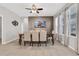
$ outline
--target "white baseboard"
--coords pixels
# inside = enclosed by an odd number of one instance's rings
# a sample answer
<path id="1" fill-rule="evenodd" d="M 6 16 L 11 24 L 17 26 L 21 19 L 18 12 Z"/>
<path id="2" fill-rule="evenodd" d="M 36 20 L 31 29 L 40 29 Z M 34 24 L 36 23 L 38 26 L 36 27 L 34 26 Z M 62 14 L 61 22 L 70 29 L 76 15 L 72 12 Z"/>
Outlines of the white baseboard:
<path id="1" fill-rule="evenodd" d="M 16 38 L 8 41 L 1 42 L 3 43 L 1 44 L 6 44 L 11 42 L 17 40 Z"/>
<path id="2" fill-rule="evenodd" d="M 69 48 L 75 51 L 76 51 L 74 48 L 69 45 L 68 46 Z M 64 43 L 62 42 L 60 43 L 64 45 Z"/>
<path id="3" fill-rule="evenodd" d="M 75 51 L 75 49 L 69 45 L 68 47 Z"/>

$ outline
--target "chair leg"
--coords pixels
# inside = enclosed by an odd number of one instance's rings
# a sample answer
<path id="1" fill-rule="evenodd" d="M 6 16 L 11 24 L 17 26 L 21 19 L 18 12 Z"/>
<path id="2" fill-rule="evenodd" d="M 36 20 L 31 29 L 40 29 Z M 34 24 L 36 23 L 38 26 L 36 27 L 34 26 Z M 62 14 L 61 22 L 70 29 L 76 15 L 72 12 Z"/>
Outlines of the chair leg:
<path id="1" fill-rule="evenodd" d="M 47 42 L 45 42 L 45 46 L 47 46 Z"/>
<path id="2" fill-rule="evenodd" d="M 39 48 L 39 41 L 37 43 Z"/>
<path id="3" fill-rule="evenodd" d="M 32 45 L 33 47 L 33 43 L 32 41 Z"/>
<path id="4" fill-rule="evenodd" d="M 24 40 L 24 46 L 26 46 L 26 42 Z"/>
<path id="5" fill-rule="evenodd" d="M 39 43 L 40 45 L 41 47 L 41 42 Z"/>
<path id="6" fill-rule="evenodd" d="M 31 42 L 29 42 L 29 43 L 31 47 Z"/>
<path id="7" fill-rule="evenodd" d="M 38 42 L 38 46 L 40 46 L 40 42 Z"/>
<path id="8" fill-rule="evenodd" d="M 32 40 L 30 43 L 30 46 L 32 46 Z"/>

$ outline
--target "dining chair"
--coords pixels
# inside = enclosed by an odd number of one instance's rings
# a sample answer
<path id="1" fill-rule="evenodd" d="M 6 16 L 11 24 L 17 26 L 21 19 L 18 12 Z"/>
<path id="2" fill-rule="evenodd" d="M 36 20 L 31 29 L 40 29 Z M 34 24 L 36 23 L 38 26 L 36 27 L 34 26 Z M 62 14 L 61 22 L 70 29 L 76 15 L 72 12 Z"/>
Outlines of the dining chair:
<path id="1" fill-rule="evenodd" d="M 42 43 L 46 43 L 45 44 L 47 47 L 47 32 L 42 30 L 40 32 L 40 46 Z"/>
<path id="2" fill-rule="evenodd" d="M 38 44 L 39 46 L 39 32 L 37 31 L 33 31 L 32 34 L 32 47 L 33 45 L 34 44 Z"/>
<path id="3" fill-rule="evenodd" d="M 28 42 L 31 46 L 31 39 L 30 32 L 25 32 L 24 35 L 24 41 L 23 39 L 24 43 L 24 47 L 25 46 L 27 42 L 28 45 Z"/>

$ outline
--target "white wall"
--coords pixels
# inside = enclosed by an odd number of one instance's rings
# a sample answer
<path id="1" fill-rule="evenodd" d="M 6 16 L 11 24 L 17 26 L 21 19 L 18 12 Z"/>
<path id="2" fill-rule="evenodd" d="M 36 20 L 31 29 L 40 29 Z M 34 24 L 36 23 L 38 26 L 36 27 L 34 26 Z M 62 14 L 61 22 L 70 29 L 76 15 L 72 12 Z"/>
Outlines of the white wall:
<path id="1" fill-rule="evenodd" d="M 21 31 L 22 29 L 21 33 L 27 32 L 28 30 L 28 26 L 29 28 L 28 23 L 28 17 L 21 17 L 22 21 L 21 19 Z"/>
<path id="2" fill-rule="evenodd" d="M 55 33 L 58 33 L 58 18 L 57 16 L 54 20 L 54 24 L 55 22 L 54 27 Z"/>
<path id="3" fill-rule="evenodd" d="M 4 44 L 17 39 L 18 37 L 17 36 L 18 32 L 22 31 L 20 29 L 20 17 L 16 15 L 16 14 L 9 10 L 1 6 L 0 7 L 0 15 L 4 16 L 3 17 L 2 24 L 2 44 Z M 17 20 L 19 22 L 19 26 L 17 27 L 18 31 L 17 29 L 16 31 L 16 27 L 12 25 L 12 21 L 15 20 Z"/>
<path id="4" fill-rule="evenodd" d="M 24 18 L 23 22 L 24 28 L 24 32 L 28 31 L 28 17 L 27 17 L 25 18 Z"/>
<path id="5" fill-rule="evenodd" d="M 2 29 L 2 17 L 0 15 L 0 40 L 2 35 L 1 36 L 2 31 L 1 33 Z"/>

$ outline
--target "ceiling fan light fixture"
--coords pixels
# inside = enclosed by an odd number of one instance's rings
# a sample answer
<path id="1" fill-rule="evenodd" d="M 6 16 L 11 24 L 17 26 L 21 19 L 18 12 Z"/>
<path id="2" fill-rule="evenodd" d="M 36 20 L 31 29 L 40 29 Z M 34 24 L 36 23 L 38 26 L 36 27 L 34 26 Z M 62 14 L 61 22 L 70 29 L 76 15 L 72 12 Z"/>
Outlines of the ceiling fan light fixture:
<path id="1" fill-rule="evenodd" d="M 32 6 L 33 11 L 34 10 L 36 10 L 37 9 L 34 3 Z"/>
<path id="2" fill-rule="evenodd" d="M 32 10 L 32 13 L 36 13 L 36 10 Z"/>
<path id="3" fill-rule="evenodd" d="M 29 12 L 32 13 L 38 13 L 39 15 L 39 11 L 44 9 L 42 8 L 37 8 L 35 4 L 34 5 L 33 3 L 32 8 L 24 8 L 31 11 Z"/>

